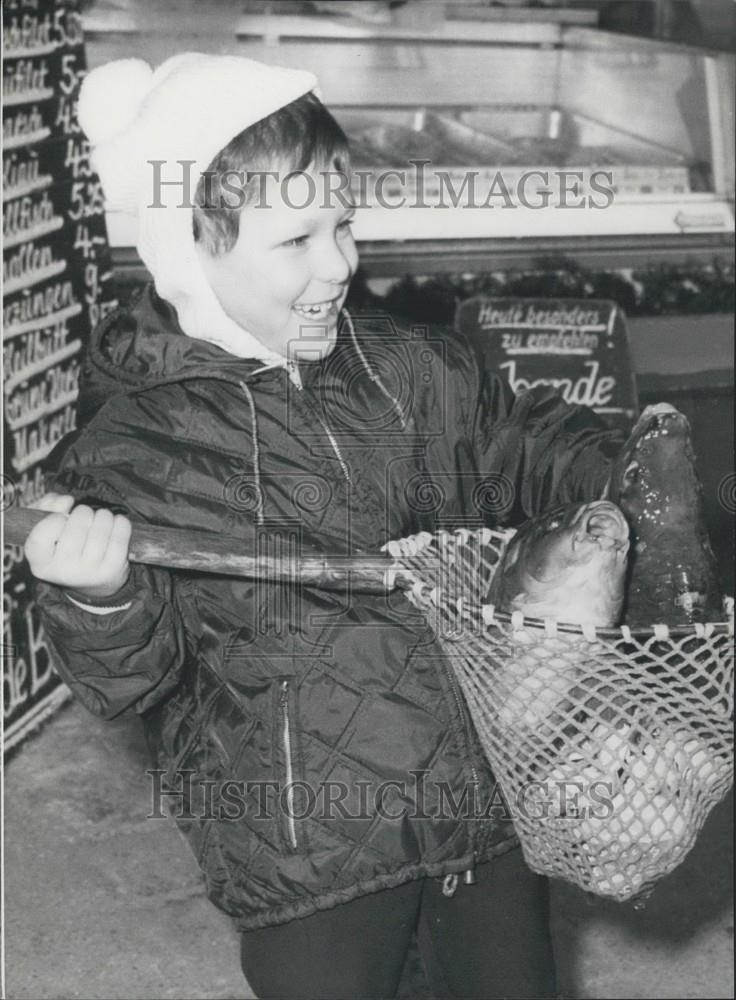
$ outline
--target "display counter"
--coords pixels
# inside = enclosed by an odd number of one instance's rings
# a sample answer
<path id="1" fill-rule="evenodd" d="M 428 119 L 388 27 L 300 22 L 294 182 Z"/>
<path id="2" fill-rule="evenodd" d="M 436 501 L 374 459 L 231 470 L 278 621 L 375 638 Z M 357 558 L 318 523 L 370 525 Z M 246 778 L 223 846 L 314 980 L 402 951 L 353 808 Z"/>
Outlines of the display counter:
<path id="1" fill-rule="evenodd" d="M 244 13 L 242 4 L 122 0 L 94 3 L 84 15 L 91 65 L 134 53 L 156 64 L 182 49 L 232 53 L 316 72 L 323 97 L 351 138 L 358 175 L 356 232 L 370 274 L 422 273 L 499 266 L 499 258 L 521 262 L 543 254 L 562 253 L 605 266 L 628 265 L 633 261 L 704 259 L 730 254 L 733 243 L 733 119 L 734 57 L 726 54 L 607 33 L 553 19 L 482 20 L 437 18 L 437 4 L 418 24 L 371 25 L 345 17 Z M 130 222 L 111 213 L 108 222 L 119 262 L 135 262 L 125 249 L 134 243 Z"/>

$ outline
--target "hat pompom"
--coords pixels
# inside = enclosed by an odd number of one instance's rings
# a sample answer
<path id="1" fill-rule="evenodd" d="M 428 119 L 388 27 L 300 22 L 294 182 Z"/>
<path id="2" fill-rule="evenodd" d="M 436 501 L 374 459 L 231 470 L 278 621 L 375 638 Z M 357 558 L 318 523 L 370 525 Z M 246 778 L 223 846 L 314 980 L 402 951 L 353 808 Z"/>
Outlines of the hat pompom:
<path id="1" fill-rule="evenodd" d="M 127 129 L 139 114 L 141 104 L 151 87 L 154 72 L 144 60 L 134 58 L 113 61 L 90 71 L 83 81 L 78 104 L 78 116 L 80 124 L 93 146 L 106 142 Z"/>

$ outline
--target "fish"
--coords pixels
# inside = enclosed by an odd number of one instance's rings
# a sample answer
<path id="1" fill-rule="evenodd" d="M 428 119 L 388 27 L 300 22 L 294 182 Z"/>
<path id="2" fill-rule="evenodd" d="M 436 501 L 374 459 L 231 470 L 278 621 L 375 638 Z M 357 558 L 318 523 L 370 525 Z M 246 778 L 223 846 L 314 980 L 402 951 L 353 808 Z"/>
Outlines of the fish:
<path id="1" fill-rule="evenodd" d="M 489 592 L 489 601 L 499 610 L 512 613 L 518 610 L 528 617 L 551 618 L 566 623 L 610 628 L 619 622 L 624 602 L 624 586 L 629 546 L 629 526 L 621 511 L 612 501 L 602 500 L 558 507 L 524 523 L 510 540 L 494 573 Z"/>
<path id="2" fill-rule="evenodd" d="M 619 621 L 624 601 L 624 584 L 629 544 L 629 527 L 620 509 L 606 500 L 561 506 L 525 522 L 509 541 L 494 572 L 487 599 L 497 610 L 508 613 L 520 612 L 527 618 L 546 619 L 577 626 L 612 627 Z M 501 728 L 522 727 L 532 729 L 547 724 L 554 729 L 556 718 L 564 715 L 590 649 L 589 641 L 573 629 L 550 635 L 545 628 L 513 629 L 506 648 L 498 651 L 498 669 L 496 675 L 496 719 Z"/>
<path id="3" fill-rule="evenodd" d="M 646 407 L 614 464 L 606 497 L 623 510 L 630 528 L 631 548 L 625 591 L 624 623 L 630 627 L 648 627 L 656 623 L 673 626 L 721 620 L 723 600 L 717 565 L 706 527 L 703 488 L 697 472 L 688 419 L 669 403 L 661 403 Z"/>

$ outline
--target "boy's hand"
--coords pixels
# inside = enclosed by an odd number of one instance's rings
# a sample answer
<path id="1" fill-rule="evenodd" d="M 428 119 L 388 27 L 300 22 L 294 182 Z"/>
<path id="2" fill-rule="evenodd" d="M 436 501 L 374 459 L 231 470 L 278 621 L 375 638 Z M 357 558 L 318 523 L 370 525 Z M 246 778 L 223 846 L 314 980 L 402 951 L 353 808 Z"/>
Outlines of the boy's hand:
<path id="1" fill-rule="evenodd" d="M 34 576 L 47 582 L 76 590 L 93 599 L 113 596 L 126 583 L 129 573 L 128 549 L 132 525 L 127 518 L 104 509 L 94 511 L 84 504 L 74 508 L 74 497 L 49 492 L 32 506 L 51 513 L 32 529 L 25 543 L 25 555 Z"/>

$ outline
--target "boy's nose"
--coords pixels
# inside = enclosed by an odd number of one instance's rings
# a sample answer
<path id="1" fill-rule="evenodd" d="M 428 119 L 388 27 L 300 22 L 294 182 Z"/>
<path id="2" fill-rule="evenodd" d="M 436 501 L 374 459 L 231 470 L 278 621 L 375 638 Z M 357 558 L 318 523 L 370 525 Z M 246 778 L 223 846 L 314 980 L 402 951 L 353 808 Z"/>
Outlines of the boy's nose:
<path id="1" fill-rule="evenodd" d="M 323 248 L 315 265 L 315 277 L 326 283 L 343 284 L 348 281 L 352 274 L 353 266 L 349 256 L 335 241 Z"/>

